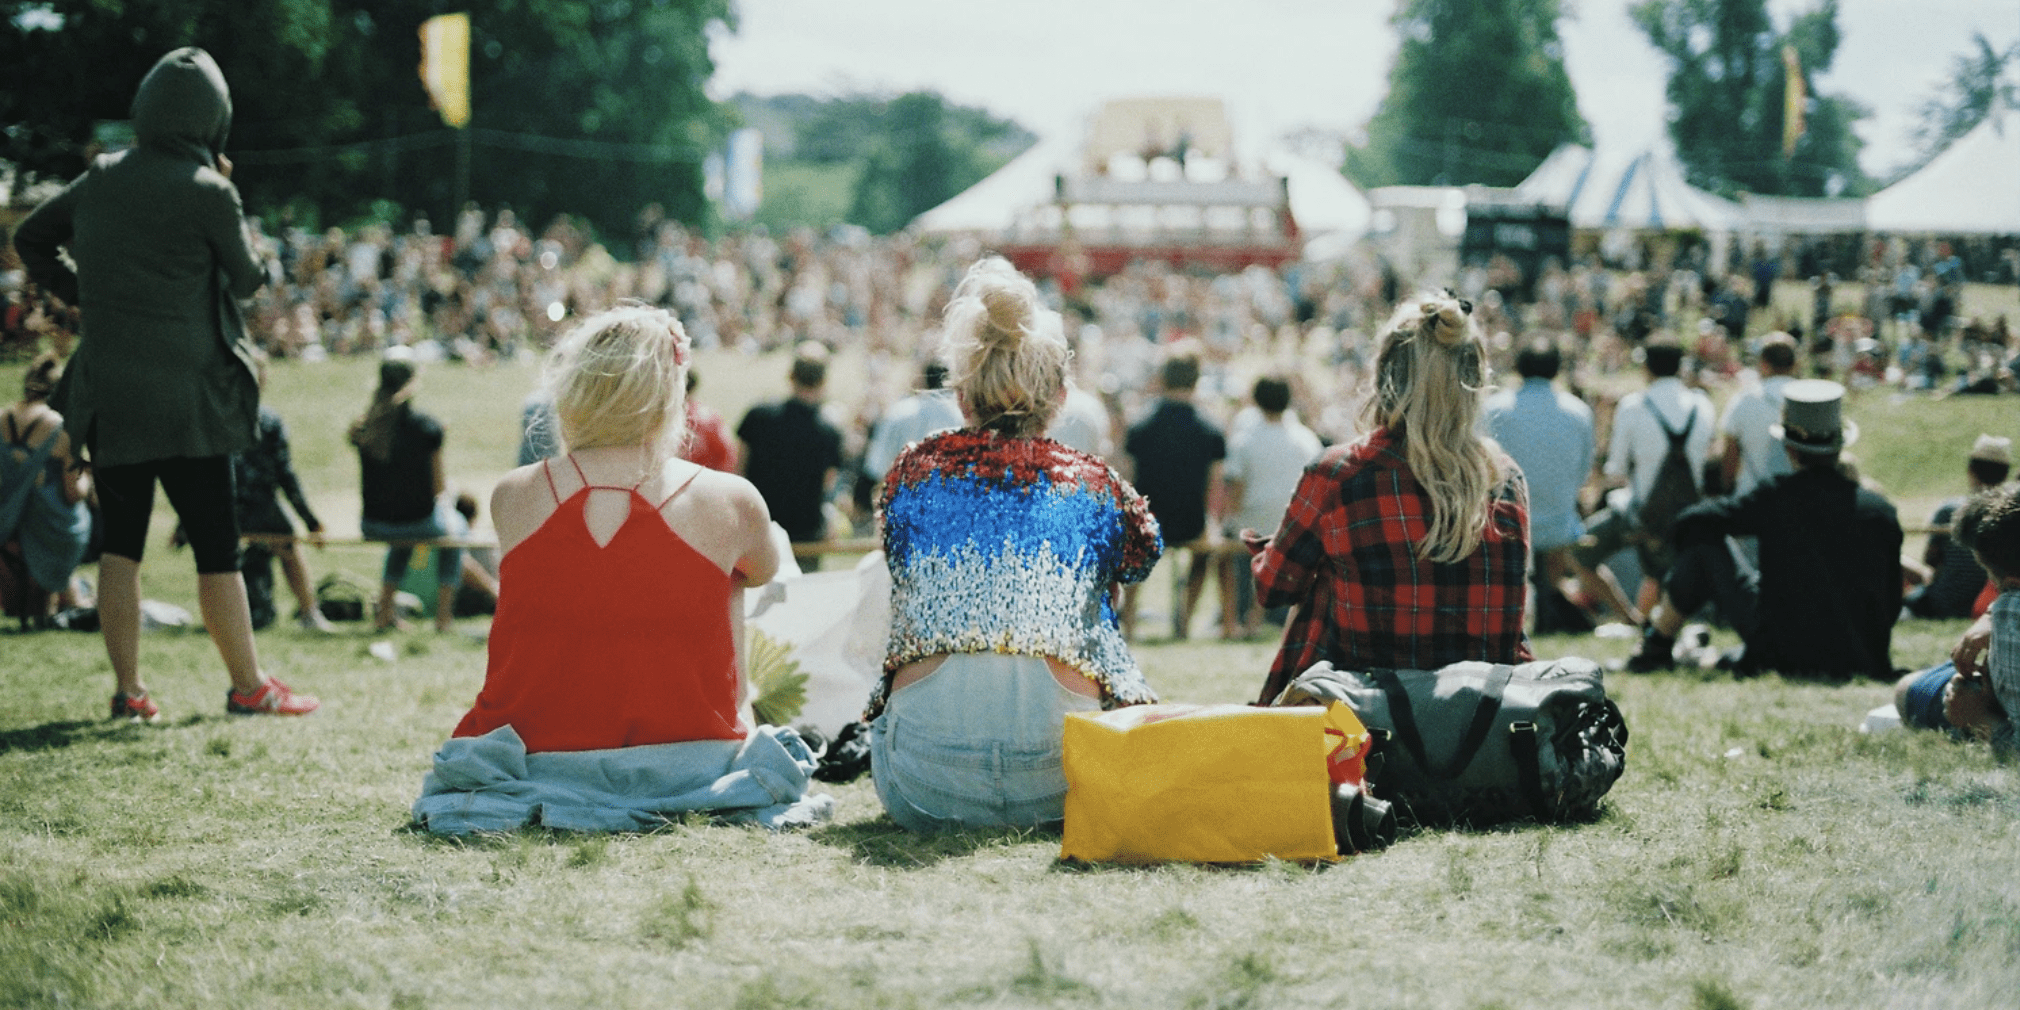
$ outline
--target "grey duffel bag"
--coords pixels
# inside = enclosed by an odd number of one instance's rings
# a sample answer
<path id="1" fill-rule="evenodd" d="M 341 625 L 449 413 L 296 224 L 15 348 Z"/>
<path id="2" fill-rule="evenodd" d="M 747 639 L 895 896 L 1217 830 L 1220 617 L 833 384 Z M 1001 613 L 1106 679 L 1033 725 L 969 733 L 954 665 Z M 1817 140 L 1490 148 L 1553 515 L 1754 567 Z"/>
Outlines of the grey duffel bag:
<path id="1" fill-rule="evenodd" d="M 1380 767 L 1370 773 L 1373 794 L 1394 804 L 1403 820 L 1423 825 L 1487 825 L 1526 818 L 1550 822 L 1588 818 L 1623 771 L 1628 731 L 1617 706 L 1605 694 L 1600 667 L 1588 659 L 1570 658 L 1512 666 L 1466 661 L 1434 671 L 1397 670 L 1341 671 L 1322 661 L 1296 678 L 1273 704 L 1286 705 L 1340 701 L 1352 708 L 1379 740 Z"/>

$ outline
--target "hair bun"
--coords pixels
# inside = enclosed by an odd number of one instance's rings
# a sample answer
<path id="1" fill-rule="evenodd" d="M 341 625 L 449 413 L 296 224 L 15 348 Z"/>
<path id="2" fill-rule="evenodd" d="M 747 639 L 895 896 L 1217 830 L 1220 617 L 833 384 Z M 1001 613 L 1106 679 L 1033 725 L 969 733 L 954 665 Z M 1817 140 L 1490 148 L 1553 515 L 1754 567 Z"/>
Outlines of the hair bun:
<path id="1" fill-rule="evenodd" d="M 1464 308 L 1457 299 L 1449 296 L 1436 296 L 1426 299 L 1423 305 L 1424 327 L 1429 336 L 1441 345 L 1449 347 L 1462 343 L 1467 335 L 1469 319 Z"/>
<path id="2" fill-rule="evenodd" d="M 1014 348 L 1019 345 L 1030 328 L 1033 312 L 1032 304 L 1024 294 L 1011 285 L 991 283 L 983 289 L 979 296 L 985 311 L 985 324 L 979 328 L 978 340 L 985 345 Z"/>

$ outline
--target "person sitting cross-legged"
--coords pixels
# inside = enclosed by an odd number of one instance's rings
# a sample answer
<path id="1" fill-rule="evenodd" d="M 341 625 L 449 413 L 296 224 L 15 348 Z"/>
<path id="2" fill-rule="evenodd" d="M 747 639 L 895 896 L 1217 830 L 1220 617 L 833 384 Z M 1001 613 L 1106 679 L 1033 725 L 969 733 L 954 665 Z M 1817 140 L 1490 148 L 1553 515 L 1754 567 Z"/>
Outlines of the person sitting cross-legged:
<path id="1" fill-rule="evenodd" d="M 1796 380 L 1783 387 L 1782 421 L 1771 430 L 1787 450 L 1795 471 L 1769 477 L 1744 495 L 1708 499 L 1681 512 L 1674 525 L 1675 559 L 1639 648 L 1626 667 L 1642 673 L 1672 666 L 1674 639 L 1686 618 L 1712 600 L 1745 642 L 1744 654 L 1732 664 L 1741 674 L 1769 670 L 1844 679 L 1859 675 L 1891 678 L 1890 635 L 1902 604 L 1898 554 L 1904 537 L 1893 506 L 1847 474 L 1839 453 L 1857 439 L 1857 425 L 1840 417 L 1844 386 L 1824 380 Z M 1741 534 L 1759 537 L 1760 564 L 1757 573 L 1730 538 Z"/>
<path id="2" fill-rule="evenodd" d="M 435 831 L 502 830 L 532 823 L 575 829 L 644 829 L 672 813 L 704 809 L 774 826 L 800 808 L 815 761 L 792 729 L 752 728 L 741 710 L 745 683 L 739 647 L 744 587 L 769 581 L 781 565 L 764 501 L 746 479 L 679 459 L 688 342 L 677 320 L 656 308 L 627 305 L 590 318 L 560 341 L 547 370 L 563 454 L 507 473 L 493 490 L 492 513 L 501 551 L 499 591 L 483 688 L 440 752 L 414 810 L 416 819 Z"/>
<path id="3" fill-rule="evenodd" d="M 1100 459 L 1043 437 L 1065 396 L 1069 353 L 1058 314 L 1042 308 L 1036 287 L 1001 258 L 989 258 L 971 268 L 946 308 L 943 344 L 966 427 L 925 437 L 901 452 L 888 474 L 882 499 L 886 560 L 892 580 L 890 629 L 884 671 L 867 705 L 874 784 L 886 810 L 899 827 L 921 832 L 993 826 L 1041 826 L 1062 821 L 1066 785 L 1062 764 L 1065 713 L 1157 701 L 1123 638 L 1114 606 L 1115 587 L 1144 579 L 1162 551 L 1158 527 L 1141 496 Z"/>
<path id="4" fill-rule="evenodd" d="M 1956 540 L 1975 557 L 1989 575 L 1997 591 L 1990 608 L 1963 636 L 1947 662 L 1931 669 L 1907 675 L 1896 684 L 1896 706 L 1904 724 L 1912 727 L 1949 729 L 1988 740 L 1995 749 L 2009 754 L 2020 749 L 2014 714 L 2020 712 L 2020 483 L 2008 483 L 1980 492 L 1967 500 L 1957 516 Z"/>
<path id="5" fill-rule="evenodd" d="M 1948 532 L 1965 499 L 1946 500 L 1933 514 L 1929 523 L 1938 531 L 1930 533 L 1921 562 L 1928 572 L 1926 582 L 1907 592 L 1904 602 L 1909 613 L 1922 617 L 1953 618 L 1972 616 L 1976 600 L 1987 585 L 1986 574 L 1970 551 Z M 1975 494 L 2004 483 L 2011 470 L 2011 439 L 1981 434 L 1975 441 L 1965 467 L 1969 493 Z"/>
<path id="6" fill-rule="evenodd" d="M 1242 533 L 1252 552 L 1258 596 L 1264 606 L 1299 605 L 1258 700 L 1268 704 L 1296 676 L 1322 659 L 1349 670 L 1392 668 L 1431 670 L 1468 660 L 1515 664 L 1534 659 L 1523 631 L 1529 550 L 1527 485 L 1522 472 L 1476 427 L 1488 374 L 1484 343 L 1469 305 L 1447 292 L 1420 296 L 1399 306 L 1379 338 L 1361 438 L 1329 450 L 1307 468 L 1275 536 L 1265 542 L 1250 529 Z"/>

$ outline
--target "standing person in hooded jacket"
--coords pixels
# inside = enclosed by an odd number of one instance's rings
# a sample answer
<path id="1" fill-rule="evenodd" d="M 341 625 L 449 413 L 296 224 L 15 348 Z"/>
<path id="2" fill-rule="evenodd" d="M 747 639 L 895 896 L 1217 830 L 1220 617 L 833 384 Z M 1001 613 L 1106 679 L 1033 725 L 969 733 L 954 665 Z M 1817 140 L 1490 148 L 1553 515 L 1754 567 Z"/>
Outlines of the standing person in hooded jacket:
<path id="1" fill-rule="evenodd" d="M 259 394 L 237 300 L 265 283 L 222 149 L 232 117 L 228 89 L 216 62 L 201 49 L 183 47 L 163 57 L 144 78 L 131 108 L 137 146 L 96 160 L 87 171 L 21 221 L 15 246 L 32 279 L 82 312 L 83 338 L 53 399 L 73 443 L 84 447 L 94 467 L 104 531 L 99 594 L 101 628 L 117 682 L 111 715 L 153 722 L 160 712 L 139 671 L 140 570 L 157 480 L 181 519 L 197 563 L 200 610 L 232 681 L 226 707 L 231 713 L 306 714 L 319 705 L 262 672 L 252 632 L 247 596 L 237 565 L 239 534 L 234 513 L 230 456 L 254 444 Z M 74 271 L 58 257 L 59 247 L 67 247 Z"/>

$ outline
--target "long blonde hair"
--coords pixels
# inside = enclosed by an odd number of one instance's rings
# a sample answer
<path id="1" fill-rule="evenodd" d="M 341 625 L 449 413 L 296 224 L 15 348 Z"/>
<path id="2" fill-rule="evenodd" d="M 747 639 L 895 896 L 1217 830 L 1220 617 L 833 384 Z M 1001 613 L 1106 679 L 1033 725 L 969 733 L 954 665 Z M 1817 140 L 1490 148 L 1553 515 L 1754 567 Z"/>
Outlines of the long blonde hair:
<path id="1" fill-rule="evenodd" d="M 1481 393 L 1489 383 L 1484 344 L 1468 304 L 1449 291 L 1421 295 L 1399 306 L 1379 336 L 1372 390 L 1363 412 L 1368 427 L 1386 427 L 1399 438 L 1412 473 L 1431 501 L 1430 526 L 1416 550 L 1418 557 L 1440 563 L 1454 563 L 1477 551 L 1489 520 L 1490 497 L 1501 476 L 1491 444 L 1477 433 Z"/>
<path id="2" fill-rule="evenodd" d="M 634 445 L 656 450 L 647 464 L 648 472 L 682 446 L 685 430 L 685 382 L 689 356 L 688 339 L 678 320 L 667 312 L 642 304 L 624 304 L 589 318 L 568 332 L 549 353 L 542 385 L 554 409 L 561 444 L 568 450 Z"/>
<path id="3" fill-rule="evenodd" d="M 975 426 L 1015 437 L 1041 436 L 1058 409 L 1071 353 L 1059 314 L 1041 306 L 1036 286 L 1001 257 L 988 257 L 972 265 L 945 310 L 942 354 L 950 370 L 950 382 L 973 417 Z"/>

